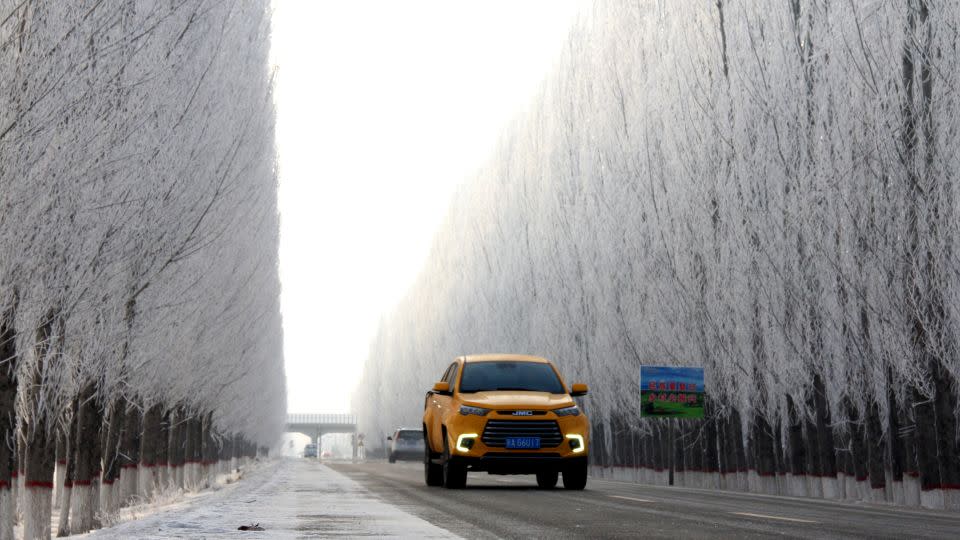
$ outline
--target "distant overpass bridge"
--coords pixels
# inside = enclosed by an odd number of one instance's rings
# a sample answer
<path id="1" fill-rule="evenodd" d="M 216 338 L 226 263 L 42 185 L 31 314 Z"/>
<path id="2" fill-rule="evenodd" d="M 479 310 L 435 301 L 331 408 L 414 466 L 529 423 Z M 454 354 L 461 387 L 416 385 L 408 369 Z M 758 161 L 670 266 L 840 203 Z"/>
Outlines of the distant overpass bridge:
<path id="1" fill-rule="evenodd" d="M 301 433 L 310 437 L 312 443 L 317 444 L 317 457 L 321 455 L 320 443 L 323 434 L 346 433 L 356 434 L 357 430 L 356 416 L 349 414 L 288 414 L 285 428 L 285 432 Z M 355 435 L 352 439 L 353 449 L 353 456 L 357 455 L 357 439 Z"/>

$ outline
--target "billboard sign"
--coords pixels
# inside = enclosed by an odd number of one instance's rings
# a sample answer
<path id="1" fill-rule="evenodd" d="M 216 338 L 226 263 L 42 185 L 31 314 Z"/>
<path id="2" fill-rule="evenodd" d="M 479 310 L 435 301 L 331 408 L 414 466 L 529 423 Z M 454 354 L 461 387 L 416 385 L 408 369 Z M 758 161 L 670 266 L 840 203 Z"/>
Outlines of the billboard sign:
<path id="1" fill-rule="evenodd" d="M 698 367 L 641 366 L 640 375 L 641 401 L 641 417 L 658 418 L 704 418 L 704 368 Z"/>

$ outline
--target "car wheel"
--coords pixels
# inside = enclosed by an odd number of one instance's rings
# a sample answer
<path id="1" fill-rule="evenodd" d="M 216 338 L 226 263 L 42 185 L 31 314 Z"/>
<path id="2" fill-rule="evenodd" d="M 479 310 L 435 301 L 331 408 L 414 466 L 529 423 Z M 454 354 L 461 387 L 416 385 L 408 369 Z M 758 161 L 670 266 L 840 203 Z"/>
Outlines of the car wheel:
<path id="1" fill-rule="evenodd" d="M 427 486 L 434 487 L 443 485 L 443 473 L 442 466 L 431 462 L 431 454 L 428 441 L 425 441 L 424 450 L 424 466 L 425 482 Z"/>
<path id="2" fill-rule="evenodd" d="M 449 489 L 459 489 L 465 487 L 466 483 L 467 471 L 464 465 L 458 463 L 452 458 L 446 437 L 444 437 L 443 467 L 443 486 Z"/>
<path id="3" fill-rule="evenodd" d="M 588 469 L 586 461 L 582 463 L 563 470 L 563 480 L 564 488 L 571 490 L 582 490 L 585 488 L 587 481 L 587 473 Z"/>
<path id="4" fill-rule="evenodd" d="M 396 462 L 396 458 L 394 453 L 390 452 L 388 456 L 388 462 L 391 463 L 391 464 Z"/>
<path id="5" fill-rule="evenodd" d="M 536 473 L 537 484 L 540 489 L 553 489 L 557 484 L 559 475 L 557 471 L 549 471 L 545 472 Z"/>

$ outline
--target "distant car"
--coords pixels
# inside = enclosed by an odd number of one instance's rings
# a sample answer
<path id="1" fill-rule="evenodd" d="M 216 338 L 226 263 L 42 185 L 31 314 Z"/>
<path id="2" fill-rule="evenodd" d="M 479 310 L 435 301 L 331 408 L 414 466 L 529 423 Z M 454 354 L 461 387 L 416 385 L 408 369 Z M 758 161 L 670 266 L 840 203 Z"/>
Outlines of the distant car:
<path id="1" fill-rule="evenodd" d="M 390 443 L 388 450 L 388 459 L 389 463 L 393 463 L 397 460 L 422 460 L 424 453 L 424 439 L 422 430 L 416 429 L 406 429 L 400 428 L 393 435 L 387 438 Z"/>
<path id="2" fill-rule="evenodd" d="M 317 458 L 317 445 L 313 443 L 305 445 L 303 456 L 305 458 Z"/>

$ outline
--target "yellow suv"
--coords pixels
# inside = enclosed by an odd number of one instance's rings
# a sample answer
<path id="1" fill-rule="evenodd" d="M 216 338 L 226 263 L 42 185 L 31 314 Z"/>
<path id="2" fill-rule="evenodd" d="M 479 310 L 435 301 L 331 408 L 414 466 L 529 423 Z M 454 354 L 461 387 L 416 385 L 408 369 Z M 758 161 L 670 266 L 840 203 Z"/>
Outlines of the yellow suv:
<path id="1" fill-rule="evenodd" d="M 553 364 L 541 357 L 502 354 L 458 357 L 426 396 L 423 416 L 425 481 L 428 486 L 465 487 L 468 471 L 485 471 L 491 474 L 536 474 L 538 486 L 544 489 L 554 488 L 561 472 L 565 489 L 582 490 L 587 480 L 589 434 L 589 422 L 572 398 L 588 394 L 586 384 L 575 384 L 568 390 Z"/>

